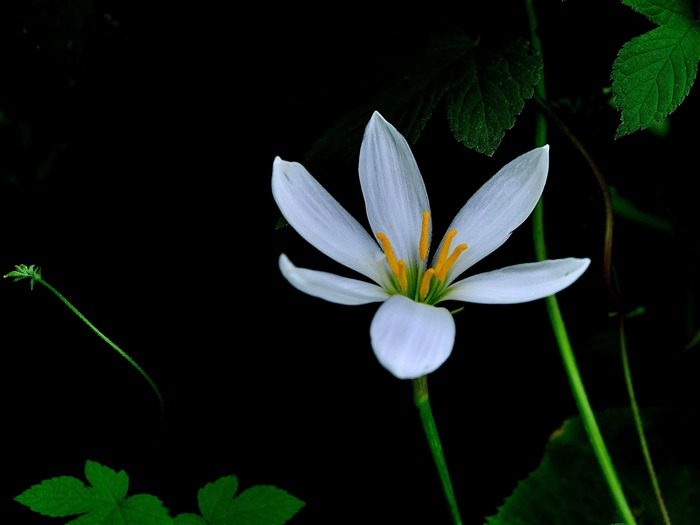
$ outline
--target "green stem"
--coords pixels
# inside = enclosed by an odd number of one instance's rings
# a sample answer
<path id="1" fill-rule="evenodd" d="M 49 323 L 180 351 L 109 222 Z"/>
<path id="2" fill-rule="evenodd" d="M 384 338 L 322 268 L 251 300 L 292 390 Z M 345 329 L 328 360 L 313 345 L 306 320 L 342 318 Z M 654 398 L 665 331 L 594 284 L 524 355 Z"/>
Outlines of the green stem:
<path id="1" fill-rule="evenodd" d="M 546 299 L 547 307 L 566 372 L 584 426 L 586 430 L 612 496 L 620 514 L 626 525 L 636 525 L 636 520 L 624 494 L 622 487 L 604 441 L 591 406 L 579 372 L 573 351 L 570 344 L 562 316 L 555 296 L 551 296 Z"/>
<path id="2" fill-rule="evenodd" d="M 633 385 L 626 343 L 624 324 L 624 312 L 618 312 L 619 320 L 619 325 L 620 343 L 624 375 L 636 429 L 638 434 L 642 451 L 657 502 L 665 525 L 671 525 L 671 521 L 660 487 L 647 442 L 645 434 L 642 420 Z"/>
<path id="3" fill-rule="evenodd" d="M 564 134 L 584 158 L 588 164 L 600 188 L 605 210 L 605 224 L 603 254 L 603 276 L 612 300 L 615 305 L 619 321 L 619 334 L 623 371 L 635 424 L 643 454 L 657 500 L 665 525 L 671 525 L 670 517 L 664 502 L 649 450 L 647 444 L 640 412 L 637 404 L 633 386 L 626 344 L 626 339 L 624 325 L 624 315 L 620 291 L 613 277 L 612 266 L 613 212 L 612 203 L 609 188 L 601 171 L 584 146 L 579 140 L 540 97 L 536 95 L 535 99 L 540 107 L 557 126 L 560 132 Z M 700 342 L 700 331 L 697 338 Z"/>
<path id="4" fill-rule="evenodd" d="M 546 303 L 550 319 L 565 369 L 579 412 L 613 499 L 626 525 L 636 525 L 636 520 L 624 494 L 622 487 L 602 436 L 583 384 L 556 296 L 546 297 Z M 533 225 L 534 247 L 538 260 L 547 260 L 544 232 L 543 202 L 541 198 L 533 213 Z M 542 54 L 541 45 L 537 32 L 537 21 L 532 0 L 525 0 L 529 22 L 532 42 L 538 52 Z M 536 146 L 543 146 L 546 142 L 547 133 L 545 116 L 538 112 L 535 127 Z M 535 92 L 540 99 L 546 100 L 544 77 L 543 73 Z"/>
<path id="5" fill-rule="evenodd" d="M 54 294 L 75 314 L 102 339 L 132 365 L 143 377 L 148 383 L 154 391 L 160 403 L 161 420 L 163 418 L 164 410 L 164 400 L 158 388 L 154 382 L 141 366 L 140 366 L 127 354 L 109 339 L 101 332 L 56 289 L 40 277 L 35 275 L 34 280 L 44 286 Z"/>
<path id="6" fill-rule="evenodd" d="M 429 400 L 427 380 L 427 376 L 422 376 L 412 381 L 414 392 L 414 401 L 419 411 L 422 424 L 440 479 L 447 502 L 455 525 L 461 525 L 462 522 L 443 452 Z"/>

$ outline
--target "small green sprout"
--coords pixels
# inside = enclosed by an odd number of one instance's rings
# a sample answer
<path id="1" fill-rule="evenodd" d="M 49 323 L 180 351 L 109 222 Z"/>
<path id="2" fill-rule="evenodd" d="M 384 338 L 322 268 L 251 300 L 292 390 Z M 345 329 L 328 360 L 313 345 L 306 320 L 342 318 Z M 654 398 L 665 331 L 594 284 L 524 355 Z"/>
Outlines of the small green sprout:
<path id="1" fill-rule="evenodd" d="M 5 278 L 12 277 L 14 282 L 27 278 L 30 279 L 30 289 L 33 290 L 35 282 L 43 285 L 55 295 L 74 313 L 90 328 L 102 339 L 132 365 L 142 376 L 149 384 L 158 398 L 160 404 L 161 420 L 164 412 L 164 401 L 159 389 L 147 373 L 125 352 L 103 334 L 57 290 L 43 279 L 41 275 L 41 268 L 34 265 L 19 264 L 15 266 L 15 270 L 9 272 L 3 276 Z"/>

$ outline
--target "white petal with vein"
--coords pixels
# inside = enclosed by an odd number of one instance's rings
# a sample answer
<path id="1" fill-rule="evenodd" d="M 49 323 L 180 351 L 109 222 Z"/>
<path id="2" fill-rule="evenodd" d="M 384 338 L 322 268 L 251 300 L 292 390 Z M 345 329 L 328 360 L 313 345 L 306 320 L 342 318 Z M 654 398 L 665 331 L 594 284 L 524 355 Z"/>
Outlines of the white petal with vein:
<path id="1" fill-rule="evenodd" d="M 546 297 L 557 293 L 570 285 L 580 277 L 590 264 L 590 259 L 568 258 L 521 264 L 475 275 L 453 284 L 443 300 L 458 300 L 472 303 L 491 304 L 511 304 L 527 302 Z"/>
<path id="2" fill-rule="evenodd" d="M 286 255 L 282 254 L 279 259 L 279 266 L 283 275 L 294 287 L 307 294 L 335 303 L 347 305 L 357 305 L 383 301 L 389 297 L 388 293 L 378 285 L 325 272 L 296 267 Z"/>
<path id="3" fill-rule="evenodd" d="M 374 352 L 380 363 L 399 379 L 414 379 L 432 372 L 441 366 L 451 354 L 455 339 L 455 323 L 452 315 L 447 309 L 415 302 L 402 295 L 394 295 L 380 306 L 374 317 L 370 327 L 371 342 Z"/>

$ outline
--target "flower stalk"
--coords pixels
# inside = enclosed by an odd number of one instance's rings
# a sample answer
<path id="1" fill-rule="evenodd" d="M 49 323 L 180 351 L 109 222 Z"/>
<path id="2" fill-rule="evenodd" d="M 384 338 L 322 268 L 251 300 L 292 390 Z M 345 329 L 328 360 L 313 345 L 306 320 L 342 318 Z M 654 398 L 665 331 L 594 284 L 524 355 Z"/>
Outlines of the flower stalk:
<path id="1" fill-rule="evenodd" d="M 427 381 L 427 375 L 412 380 L 414 395 L 414 401 L 419 411 L 421 421 L 438 473 L 447 502 L 451 514 L 455 525 L 461 525 L 462 521 L 452 485 L 449 473 L 431 407 L 429 397 Z"/>

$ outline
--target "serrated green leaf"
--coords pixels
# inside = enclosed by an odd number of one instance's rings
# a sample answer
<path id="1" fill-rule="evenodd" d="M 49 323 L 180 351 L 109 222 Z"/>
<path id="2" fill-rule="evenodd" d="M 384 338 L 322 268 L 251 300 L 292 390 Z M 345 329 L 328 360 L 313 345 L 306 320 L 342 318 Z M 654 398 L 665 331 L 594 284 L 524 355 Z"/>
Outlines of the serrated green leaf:
<path id="1" fill-rule="evenodd" d="M 198 502 L 200 511 L 207 524 L 214 525 L 282 525 L 294 516 L 304 505 L 302 501 L 284 491 L 273 486 L 264 485 L 254 486 L 244 491 L 239 495 L 234 497 L 238 487 L 238 482 L 236 476 L 225 476 L 214 482 L 208 484 L 198 492 Z"/>
<path id="2" fill-rule="evenodd" d="M 547 445 L 542 462 L 526 479 L 520 482 L 513 493 L 498 510 L 497 514 L 486 519 L 486 525 L 558 525 L 569 523 L 580 525 L 594 525 L 620 523 L 609 489 L 605 483 L 588 437 L 579 417 L 572 417 L 554 434 Z M 700 522 L 700 458 L 696 445 L 700 436 L 697 430 L 698 411 L 651 408 L 642 411 L 642 415 L 647 441 L 666 506 L 674 525 L 695 525 Z M 639 514 L 639 524 L 664 523 L 662 518 L 645 465 L 634 423 L 629 409 L 612 409 L 596 415 L 600 427 L 630 506 Z"/>
<path id="3" fill-rule="evenodd" d="M 398 71 L 385 90 L 341 118 L 318 140 L 314 142 L 304 160 L 306 164 L 320 164 L 334 158 L 345 162 L 356 155 L 364 129 L 373 111 L 377 110 L 401 132 L 411 145 L 416 142 L 441 101 L 445 100 L 449 124 L 457 140 L 468 147 L 489 155 L 493 153 L 524 107 L 524 101 L 532 96 L 541 76 L 542 62 L 539 53 L 526 41 L 518 40 L 491 47 L 460 32 L 449 32 L 435 37 L 426 49 L 413 58 L 409 66 Z"/>
<path id="4" fill-rule="evenodd" d="M 236 476 L 232 475 L 219 478 L 214 482 L 209 483 L 199 490 L 197 497 L 199 509 L 203 517 L 208 521 L 212 523 L 219 519 L 225 514 L 227 506 L 232 500 L 238 490 L 238 481 Z"/>
<path id="5" fill-rule="evenodd" d="M 700 54 L 700 27 L 692 18 L 692 10 L 686 2 L 669 0 L 652 3 L 636 0 L 627 3 L 651 20 L 662 25 L 625 43 L 615 59 L 611 75 L 615 105 L 621 112 L 621 121 L 614 138 L 619 138 L 641 129 L 645 129 L 663 120 L 679 106 L 688 94 L 695 80 Z"/>
<path id="6" fill-rule="evenodd" d="M 122 471 L 116 472 L 93 461 L 87 460 L 85 467 L 85 475 L 91 486 L 87 486 L 75 478 L 67 476 L 52 478 L 32 487 L 15 498 L 18 502 L 27 506 L 33 511 L 53 517 L 78 516 L 65 525 L 172 525 L 172 519 L 158 498 L 145 494 L 136 495 L 125 498 L 128 487 L 128 476 Z"/>
<path id="7" fill-rule="evenodd" d="M 90 489 L 88 489 L 82 481 L 70 476 L 61 476 L 45 480 L 38 484 L 34 485 L 14 498 L 17 502 L 28 507 L 33 511 L 50 517 L 63 517 L 83 513 L 90 510 L 91 504 L 88 499 Z"/>
<path id="8" fill-rule="evenodd" d="M 86 479 L 92 487 L 93 497 L 106 501 L 120 502 L 126 496 L 128 489 L 128 477 L 124 471 L 117 472 L 109 468 L 91 460 L 86 460 L 85 473 Z"/>
<path id="9" fill-rule="evenodd" d="M 474 69 L 463 71 L 463 79 L 453 87 L 448 94 L 447 109 L 450 126 L 456 138 L 466 146 L 487 155 L 492 155 L 500 144 L 507 130 L 515 124 L 515 117 L 521 113 L 526 99 L 532 97 L 535 85 L 539 82 L 542 66 L 541 57 L 528 42 L 520 40 L 478 54 Z"/>
<path id="10" fill-rule="evenodd" d="M 474 68 L 475 53 L 478 48 L 478 42 L 466 34 L 458 32 L 437 35 L 431 40 L 430 45 L 406 71 L 402 72 L 394 85 L 379 96 L 375 103 L 377 107 L 384 108 L 383 115 L 401 130 L 408 142 L 413 144 L 417 141 L 437 106 L 449 90 L 461 79 L 462 71 L 468 71 Z M 405 82 L 410 78 L 410 83 Z"/>
<path id="11" fill-rule="evenodd" d="M 226 519 L 216 523 L 216 525 L 227 525 L 232 522 L 241 525 L 282 525 L 290 519 L 304 506 L 303 502 L 285 491 L 276 487 L 267 485 L 256 485 L 242 492 L 231 504 Z"/>

